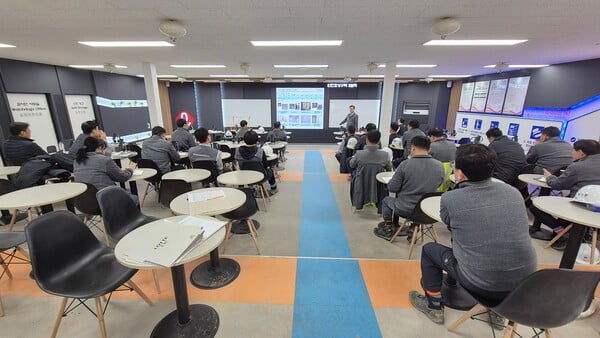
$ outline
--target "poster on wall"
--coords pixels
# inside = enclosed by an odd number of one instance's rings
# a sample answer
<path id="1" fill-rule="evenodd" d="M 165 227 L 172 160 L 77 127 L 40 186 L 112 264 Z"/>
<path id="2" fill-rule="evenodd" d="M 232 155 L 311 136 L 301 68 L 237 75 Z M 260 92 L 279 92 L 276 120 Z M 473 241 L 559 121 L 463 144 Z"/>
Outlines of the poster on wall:
<path id="1" fill-rule="evenodd" d="M 506 90 L 508 83 L 508 79 L 499 79 L 497 80 L 492 80 L 490 85 L 487 102 L 485 109 L 485 113 L 501 113 L 504 101 Z"/>
<path id="2" fill-rule="evenodd" d="M 524 104 L 529 82 L 530 77 L 528 76 L 526 77 L 510 78 L 502 112 L 503 114 L 512 115 L 522 115 L 523 111 Z"/>
<path id="3" fill-rule="evenodd" d="M 469 111 L 470 108 L 473 95 L 474 87 L 475 83 L 473 82 L 469 82 L 471 83 L 463 83 L 462 87 L 460 100 L 459 103 L 459 111 Z"/>
<path id="4" fill-rule="evenodd" d="M 470 108 L 470 111 L 475 112 L 485 112 L 486 103 L 488 95 L 488 91 L 490 83 L 490 81 L 479 81 L 475 83 L 473 96 L 472 101 Z"/>
<path id="5" fill-rule="evenodd" d="M 276 88 L 277 119 L 285 128 L 292 129 L 323 129 L 324 88 Z"/>
<path id="6" fill-rule="evenodd" d="M 84 122 L 96 119 L 95 116 L 91 98 L 89 95 L 66 95 L 64 96 L 69 116 L 74 137 L 76 137 L 82 132 L 81 128 L 81 124 Z"/>
<path id="7" fill-rule="evenodd" d="M 31 136 L 40 147 L 45 150 L 47 146 L 53 145 L 57 146 L 57 138 L 46 96 L 45 94 L 24 94 L 8 93 L 7 95 L 13 120 L 17 122 L 25 122 L 29 124 L 33 136 Z"/>

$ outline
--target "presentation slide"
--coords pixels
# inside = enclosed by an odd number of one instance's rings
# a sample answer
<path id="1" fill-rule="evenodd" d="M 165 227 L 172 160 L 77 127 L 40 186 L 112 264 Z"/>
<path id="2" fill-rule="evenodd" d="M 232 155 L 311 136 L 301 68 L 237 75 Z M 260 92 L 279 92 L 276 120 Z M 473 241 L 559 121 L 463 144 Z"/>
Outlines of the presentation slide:
<path id="1" fill-rule="evenodd" d="M 42 94 L 24 94 L 8 93 L 7 95 L 13 120 L 17 122 L 25 122 L 29 124 L 32 134 L 32 139 L 45 150 L 47 146 L 53 145 L 57 146 L 57 138 L 54 127 L 47 100 L 46 95 Z"/>
<path id="2" fill-rule="evenodd" d="M 339 124 L 348 114 L 350 105 L 354 105 L 356 114 L 358 114 L 359 118 L 358 122 L 359 126 L 364 126 L 368 123 L 372 123 L 379 125 L 380 100 L 369 100 L 365 99 L 361 100 L 353 99 L 333 99 L 329 101 L 329 121 L 328 128 L 338 128 Z"/>
<path id="3" fill-rule="evenodd" d="M 271 118 L 271 100 L 267 99 L 222 99 L 222 110 L 223 122 L 225 126 L 239 126 L 240 120 L 246 120 L 251 128 L 260 126 L 265 127 L 269 127 L 272 125 Z M 213 129 L 210 125 L 207 127 Z"/>
<path id="4" fill-rule="evenodd" d="M 506 90 L 508 83 L 508 79 L 500 79 L 496 80 L 492 80 L 490 85 L 488 97 L 486 106 L 485 111 L 487 113 L 501 113 L 504 101 Z"/>
<path id="5" fill-rule="evenodd" d="M 103 127 L 109 141 L 115 135 L 120 137 L 127 142 L 139 141 L 150 137 L 151 124 L 150 119 L 147 100 L 125 100 L 104 98 L 97 96 L 96 101 L 99 107 L 99 112 L 102 118 Z"/>
<path id="6" fill-rule="evenodd" d="M 81 124 L 84 122 L 96 119 L 93 108 L 91 97 L 88 95 L 66 95 L 64 96 L 69 116 L 74 137 L 75 138 L 82 132 L 81 128 Z"/>
<path id="7" fill-rule="evenodd" d="M 512 115 L 523 115 L 523 110 L 524 104 L 529 82 L 530 77 L 528 76 L 526 77 L 510 78 L 502 112 L 503 114 Z"/>
<path id="8" fill-rule="evenodd" d="M 276 88 L 277 119 L 287 129 L 323 129 L 324 92 L 324 88 Z"/>
<path id="9" fill-rule="evenodd" d="M 473 82 L 469 82 L 471 83 L 463 83 L 462 86 L 461 95 L 459 103 L 459 111 L 469 111 L 471 106 L 471 103 L 473 95 L 474 87 L 475 83 Z"/>
<path id="10" fill-rule="evenodd" d="M 480 81 L 475 83 L 473 96 L 472 101 L 470 108 L 470 111 L 475 112 L 484 112 L 488 95 L 488 91 L 490 83 L 490 81 Z"/>

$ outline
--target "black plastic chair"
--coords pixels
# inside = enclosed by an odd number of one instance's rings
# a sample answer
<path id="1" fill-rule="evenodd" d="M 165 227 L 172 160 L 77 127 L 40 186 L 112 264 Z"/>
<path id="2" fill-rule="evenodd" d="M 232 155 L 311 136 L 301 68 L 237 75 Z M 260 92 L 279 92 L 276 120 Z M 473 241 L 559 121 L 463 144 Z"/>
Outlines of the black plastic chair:
<path id="1" fill-rule="evenodd" d="M 462 137 L 464 138 L 459 139 L 458 144 L 460 145 L 467 144 L 471 144 L 471 139 L 467 137 Z"/>
<path id="2" fill-rule="evenodd" d="M 409 259 L 411 258 L 415 243 L 420 233 L 421 235 L 421 242 L 423 242 L 424 235 L 430 237 L 434 242 L 438 243 L 438 237 L 434 225 L 437 221 L 424 213 L 421 208 L 421 202 L 429 197 L 441 196 L 444 192 L 430 192 L 422 196 L 417 203 L 410 216 L 406 218 L 399 228 L 390 239 L 390 242 L 393 242 L 397 236 L 401 233 L 402 229 L 410 223 L 414 226 L 414 232 L 411 238 L 411 243 L 409 249 Z"/>
<path id="3" fill-rule="evenodd" d="M 98 218 L 101 217 L 101 212 L 100 207 L 98 203 L 96 195 L 98 190 L 94 185 L 87 183 L 83 183 L 87 185 L 87 190 L 83 193 L 79 195 L 74 198 L 74 204 L 77 209 L 85 215 L 83 220 L 90 228 L 94 227 L 102 232 L 104 236 L 106 244 L 108 245 L 109 241 L 103 226 Z"/>
<path id="4" fill-rule="evenodd" d="M 138 159 L 141 157 L 141 153 L 142 149 L 137 144 L 133 143 L 130 143 L 126 145 L 126 150 L 134 152 L 138 153 L 137 154 L 137 155 L 130 157 L 129 160 L 135 163 L 137 163 Z"/>
<path id="5" fill-rule="evenodd" d="M 138 168 L 149 168 L 157 170 L 157 174 L 144 180 L 148 183 L 145 190 L 140 207 L 142 207 L 147 196 L 149 192 L 149 187 L 153 187 L 157 193 L 159 193 L 161 180 L 162 178 L 162 174 L 160 169 L 156 163 L 152 160 L 139 158 L 137 161 Z"/>
<path id="6" fill-rule="evenodd" d="M 241 188 L 240 190 L 244 192 L 246 196 L 245 203 L 237 209 L 221 215 L 223 217 L 229 219 L 227 226 L 227 233 L 224 240 L 223 247 L 223 254 L 227 247 L 228 240 L 231 235 L 232 222 L 235 220 L 246 220 L 252 238 L 258 254 L 260 255 L 260 251 L 259 246 L 257 240 L 257 231 L 255 225 L 250 217 L 257 213 L 259 210 L 258 205 L 254 196 L 253 190 L 249 188 Z"/>
<path id="7" fill-rule="evenodd" d="M 235 160 L 235 149 L 230 148 L 228 145 L 224 144 L 219 144 L 219 150 L 224 153 L 228 153 L 232 155 L 227 159 L 224 159 L 223 162 L 225 164 L 230 164 L 232 170 L 235 170 L 234 162 Z"/>
<path id="8" fill-rule="evenodd" d="M 101 336 L 106 338 L 106 329 L 104 323 L 104 309 L 101 301 L 101 297 L 114 291 L 124 283 L 138 293 L 150 306 L 154 305 L 131 279 L 137 270 L 128 268 L 120 264 L 115 258 L 113 250 L 103 245 L 77 216 L 67 211 L 57 211 L 45 214 L 29 223 L 25 230 L 30 254 L 34 277 L 39 287 L 46 292 L 53 295 L 64 297 L 51 337 L 56 336 L 62 317 L 89 299 L 95 298 L 96 310 L 95 314 L 87 305 L 83 305 L 98 317 L 100 328 Z M 72 300 L 67 308 L 67 302 L 70 297 Z"/>
<path id="9" fill-rule="evenodd" d="M 67 152 L 71 149 L 70 148 L 74 142 L 74 139 L 70 138 L 72 139 L 67 139 L 63 140 L 64 152 Z"/>
<path id="10" fill-rule="evenodd" d="M 203 184 L 206 188 L 211 182 L 215 187 L 218 186 L 217 178 L 219 174 L 219 172 L 215 161 L 207 160 L 200 160 L 192 162 L 192 167 L 195 168 L 200 169 L 204 169 L 210 171 L 211 175 L 206 179 L 202 181 Z"/>
<path id="11" fill-rule="evenodd" d="M 264 182 L 266 182 L 268 178 L 267 172 L 262 163 L 263 162 L 251 161 L 240 162 L 240 170 L 250 170 L 260 172 L 264 175 L 263 179 L 259 182 L 255 184 L 259 189 L 263 202 L 265 209 L 265 213 L 267 210 L 267 199 L 270 203 L 270 198 L 268 193 L 264 187 Z"/>
<path id="12" fill-rule="evenodd" d="M 581 271 L 566 269 L 544 269 L 531 274 L 521 282 L 505 299 L 498 303 L 472 293 L 471 294 L 479 303 L 450 326 L 447 331 L 453 331 L 469 318 L 481 314 L 486 313 L 490 310 L 508 319 L 508 324 L 505 328 L 504 337 L 511 337 L 517 324 L 525 325 L 534 329 L 536 336 L 542 333 L 535 330 L 540 327 L 547 337 L 551 336 L 550 329 L 567 324 L 574 320 L 591 305 L 597 285 L 600 281 L 600 271 Z"/>
<path id="13" fill-rule="evenodd" d="M 170 204 L 173 199 L 180 195 L 192 191 L 192 185 L 184 180 L 176 179 L 166 179 L 161 182 L 161 188 L 159 192 L 159 203 L 168 208 L 170 207 Z"/>

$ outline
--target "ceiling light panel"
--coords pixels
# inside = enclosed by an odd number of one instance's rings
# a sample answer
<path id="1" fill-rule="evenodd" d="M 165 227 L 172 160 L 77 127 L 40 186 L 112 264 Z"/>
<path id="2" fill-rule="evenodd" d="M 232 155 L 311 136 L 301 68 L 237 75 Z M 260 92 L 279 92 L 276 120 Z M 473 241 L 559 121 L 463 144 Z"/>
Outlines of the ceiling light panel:
<path id="1" fill-rule="evenodd" d="M 472 76 L 470 75 L 430 75 L 427 77 L 436 78 L 466 78 Z"/>
<path id="2" fill-rule="evenodd" d="M 246 74 L 216 74 L 214 75 L 209 75 L 209 77 L 216 78 L 246 78 L 250 77 Z"/>
<path id="3" fill-rule="evenodd" d="M 14 48 L 17 46 L 8 44 L 1 43 L 0 44 L 0 48 Z"/>
<path id="4" fill-rule="evenodd" d="M 414 65 L 408 64 L 398 64 L 397 63 L 396 68 L 433 68 L 438 66 L 434 64 L 412 64 Z M 385 64 L 382 64 L 378 65 L 378 68 L 385 68 L 386 66 Z"/>
<path id="5" fill-rule="evenodd" d="M 330 66 L 326 65 L 290 65 L 280 64 L 278 65 L 274 65 L 274 68 L 327 68 Z"/>
<path id="6" fill-rule="evenodd" d="M 322 75 L 303 75 L 305 74 L 299 75 L 294 75 L 288 74 L 290 75 L 285 75 L 282 77 L 287 78 L 321 78 L 324 76 Z"/>
<path id="7" fill-rule="evenodd" d="M 171 47 L 175 45 L 165 41 L 78 41 L 79 44 L 81 44 L 92 47 Z"/>
<path id="8" fill-rule="evenodd" d="M 269 47 L 282 46 L 280 47 L 289 46 L 338 46 L 342 44 L 343 40 L 288 40 L 284 41 L 249 41 L 254 46 Z"/>
<path id="9" fill-rule="evenodd" d="M 510 46 L 522 43 L 529 40 L 430 40 L 422 45 L 429 46 Z"/>
<path id="10" fill-rule="evenodd" d="M 170 65 L 171 67 L 176 68 L 214 68 L 212 69 L 219 68 L 226 68 L 226 65 Z"/>

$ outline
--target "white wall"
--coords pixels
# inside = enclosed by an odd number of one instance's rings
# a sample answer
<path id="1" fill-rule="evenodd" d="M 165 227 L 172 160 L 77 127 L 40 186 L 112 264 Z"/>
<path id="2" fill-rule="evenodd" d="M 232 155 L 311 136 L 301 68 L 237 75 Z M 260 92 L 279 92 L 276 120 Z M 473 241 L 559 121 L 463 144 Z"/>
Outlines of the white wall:
<path id="1" fill-rule="evenodd" d="M 380 100 L 369 100 L 347 99 L 341 99 L 337 100 L 333 99 L 329 101 L 329 128 L 334 128 L 338 127 L 340 122 L 348 115 L 348 107 L 353 104 L 356 108 L 356 112 L 359 116 L 359 120 L 357 128 L 364 126 L 368 123 L 373 123 L 377 125 L 379 121 Z"/>
<path id="2" fill-rule="evenodd" d="M 589 139 L 600 140 L 600 109 L 594 112 L 569 121 L 567 124 L 566 131 L 564 137 L 565 141 L 573 142 L 580 139 Z"/>
<path id="3" fill-rule="evenodd" d="M 247 120 L 249 126 L 254 127 L 260 126 L 267 127 L 272 126 L 271 115 L 271 100 L 267 99 L 222 99 L 222 113 L 224 126 L 230 126 L 239 125 L 240 120 Z"/>

